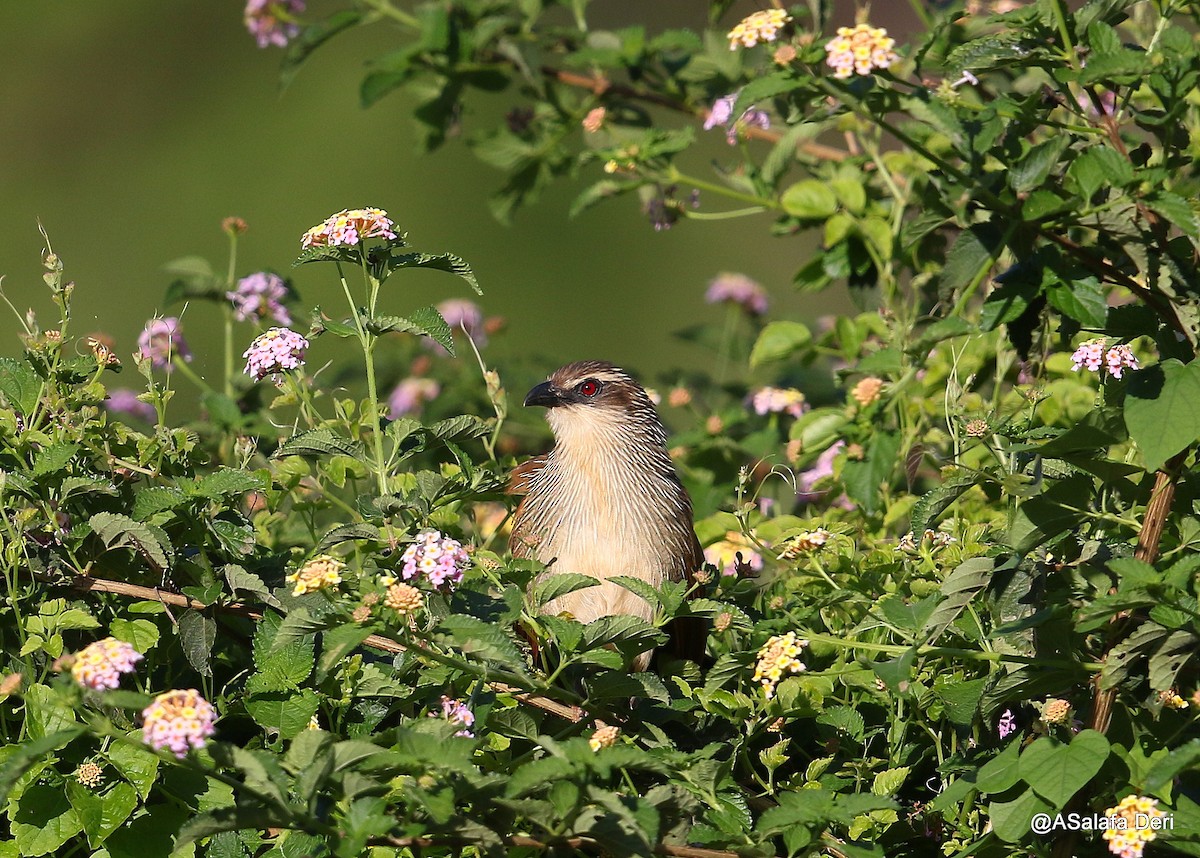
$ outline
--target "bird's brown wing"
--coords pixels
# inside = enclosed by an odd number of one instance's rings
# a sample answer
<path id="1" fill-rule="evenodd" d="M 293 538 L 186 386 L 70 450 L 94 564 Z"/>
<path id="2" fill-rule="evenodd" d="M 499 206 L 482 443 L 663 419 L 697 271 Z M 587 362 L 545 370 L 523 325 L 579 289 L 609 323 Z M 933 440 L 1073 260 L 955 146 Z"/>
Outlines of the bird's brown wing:
<path id="1" fill-rule="evenodd" d="M 670 639 L 667 648 L 674 658 L 690 660 L 703 667 L 710 621 L 702 617 L 675 617 L 668 625 L 667 629 Z M 692 532 L 690 551 L 681 552 L 685 555 L 680 558 L 683 573 L 679 578 L 687 581 L 690 585 L 694 583 L 694 576 L 704 562 L 704 554 L 698 538 Z M 703 595 L 703 590 L 698 590 L 694 595 Z"/>
<path id="2" fill-rule="evenodd" d="M 549 453 L 532 458 L 514 468 L 506 490 L 508 494 L 524 498 L 513 515 L 509 546 L 510 553 L 516 558 L 527 558 L 531 556 L 533 547 L 532 536 L 528 531 L 527 497 L 532 479 L 545 467 Z"/>

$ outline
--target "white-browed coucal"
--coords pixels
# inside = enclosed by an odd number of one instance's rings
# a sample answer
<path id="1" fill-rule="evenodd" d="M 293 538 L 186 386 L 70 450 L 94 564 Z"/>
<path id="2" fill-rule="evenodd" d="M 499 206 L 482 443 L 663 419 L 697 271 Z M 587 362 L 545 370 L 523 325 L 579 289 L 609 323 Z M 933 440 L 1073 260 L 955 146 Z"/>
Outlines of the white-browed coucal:
<path id="1" fill-rule="evenodd" d="M 630 615 L 651 621 L 655 611 L 645 600 L 608 579 L 613 576 L 636 577 L 658 588 L 664 581 L 690 581 L 703 562 L 703 553 L 693 529 L 692 503 L 668 454 L 666 432 L 645 389 L 626 372 L 608 362 L 584 361 L 565 365 L 528 393 L 524 405 L 547 407 L 547 419 L 557 442 L 551 451 L 520 465 L 513 475 L 512 492 L 525 495 L 514 517 L 509 549 L 515 557 L 536 559 L 547 565 L 547 574 L 574 572 L 593 577 L 602 583 L 556 598 L 543 609 L 552 615 L 566 611 L 582 624 L 610 615 Z M 707 623 L 687 616 L 672 621 L 670 653 L 700 663 L 704 653 Z M 631 668 L 645 671 L 652 653 L 640 653 Z"/>

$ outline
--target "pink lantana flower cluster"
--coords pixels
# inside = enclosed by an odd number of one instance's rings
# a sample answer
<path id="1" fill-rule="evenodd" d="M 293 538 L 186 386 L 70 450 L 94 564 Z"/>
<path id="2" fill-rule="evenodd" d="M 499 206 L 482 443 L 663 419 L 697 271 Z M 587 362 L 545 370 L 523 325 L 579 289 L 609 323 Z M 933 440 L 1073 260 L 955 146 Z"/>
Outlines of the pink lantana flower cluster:
<path id="1" fill-rule="evenodd" d="M 121 674 L 132 673 L 135 669 L 135 664 L 144 658 L 131 644 L 110 637 L 92 643 L 75 655 L 71 670 L 72 676 L 81 686 L 94 690 L 118 689 Z"/>
<path id="2" fill-rule="evenodd" d="M 287 370 L 293 370 L 303 366 L 309 342 L 305 337 L 287 328 L 272 328 L 254 339 L 250 346 L 242 355 L 247 361 L 244 373 L 251 376 L 256 382 L 270 375 L 277 375 Z"/>
<path id="3" fill-rule="evenodd" d="M 750 128 L 755 127 L 765 130 L 769 129 L 771 125 L 769 114 L 752 106 L 747 109 L 735 120 L 732 114 L 739 94 L 734 93 L 720 98 L 713 104 L 703 125 L 704 130 L 711 130 L 719 125 L 725 127 L 728 145 L 735 145 L 740 135 Z"/>
<path id="4" fill-rule="evenodd" d="M 323 246 L 355 246 L 369 238 L 381 238 L 391 240 L 397 238 L 393 223 L 387 216 L 386 211 L 376 208 L 344 210 L 331 216 L 321 223 L 308 230 L 302 238 L 302 248 Z"/>
<path id="5" fill-rule="evenodd" d="M 438 382 L 432 379 L 420 377 L 411 377 L 401 380 L 388 398 L 389 419 L 396 420 L 404 416 L 419 412 L 424 402 L 437 398 L 440 392 L 440 386 Z"/>
<path id="6" fill-rule="evenodd" d="M 465 570 L 471 559 L 459 541 L 447 536 L 436 530 L 429 530 L 419 534 L 417 541 L 407 547 L 402 556 L 401 573 L 405 581 L 422 576 L 435 587 L 446 585 L 452 587 L 461 582 Z"/>
<path id="7" fill-rule="evenodd" d="M 257 321 L 268 317 L 278 325 L 289 326 L 292 320 L 288 311 L 281 302 L 287 295 L 287 287 L 284 280 L 276 274 L 268 272 L 257 272 L 239 280 L 235 290 L 226 293 L 226 297 L 233 303 L 235 318 L 239 321 Z"/>
<path id="8" fill-rule="evenodd" d="M 249 0 L 244 11 L 244 21 L 248 31 L 255 37 L 258 47 L 263 48 L 270 46 L 284 47 L 300 32 L 300 26 L 294 19 L 295 15 L 303 12 L 305 8 L 304 0 Z"/>
<path id="9" fill-rule="evenodd" d="M 1120 344 L 1106 349 L 1106 340 L 1098 338 L 1082 343 L 1072 355 L 1072 371 L 1079 371 L 1082 367 L 1092 372 L 1101 373 L 1101 366 L 1105 366 L 1112 377 L 1122 379 L 1125 369 L 1136 370 L 1141 368 L 1129 345 Z"/>
<path id="10" fill-rule="evenodd" d="M 765 415 L 769 413 L 786 413 L 794 417 L 800 417 L 808 408 L 804 394 L 795 388 L 782 389 L 768 386 L 760 389 L 751 395 L 750 402 L 755 412 L 760 415 Z"/>
<path id="11" fill-rule="evenodd" d="M 761 285 L 746 275 L 732 272 L 722 272 L 710 282 L 705 297 L 707 304 L 727 303 L 739 306 L 749 315 L 760 316 L 767 312 L 769 303 L 766 291 Z"/>
<path id="12" fill-rule="evenodd" d="M 190 748 L 201 749 L 215 731 L 216 710 L 194 689 L 168 691 L 159 695 L 143 712 L 143 741 L 157 750 L 168 749 L 181 759 L 186 756 Z"/>
<path id="13" fill-rule="evenodd" d="M 182 335 L 178 317 L 168 317 L 149 320 L 138 339 L 138 348 L 140 356 L 151 361 L 152 368 L 170 370 L 173 357 L 177 356 L 189 363 L 192 359 L 192 354 Z"/>
<path id="14" fill-rule="evenodd" d="M 475 716 L 464 702 L 442 695 L 441 700 L 441 711 L 440 716 L 452 724 L 464 727 L 454 735 L 459 737 L 474 738 L 474 734 L 469 729 L 475 722 Z M 428 717 L 438 717 L 439 713 L 431 712 Z"/>
<path id="15" fill-rule="evenodd" d="M 876 69 L 886 69 L 899 58 L 894 50 L 895 43 L 883 28 L 875 28 L 865 24 L 860 24 L 853 28 L 840 26 L 835 37 L 824 46 L 827 54 L 826 63 L 835 70 L 835 78 L 844 79 L 856 74 L 866 76 Z"/>
<path id="16" fill-rule="evenodd" d="M 765 43 L 775 41 L 778 37 L 779 31 L 793 18 L 783 9 L 769 9 L 756 12 L 746 17 L 727 33 L 730 44 L 730 50 L 736 50 L 740 47 L 750 48 L 761 42 Z"/>

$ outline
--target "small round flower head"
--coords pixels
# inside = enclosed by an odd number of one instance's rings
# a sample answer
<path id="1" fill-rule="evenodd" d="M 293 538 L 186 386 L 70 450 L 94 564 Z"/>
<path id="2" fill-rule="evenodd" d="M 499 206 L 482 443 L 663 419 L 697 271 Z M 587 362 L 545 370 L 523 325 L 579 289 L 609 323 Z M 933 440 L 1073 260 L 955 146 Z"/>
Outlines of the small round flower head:
<path id="1" fill-rule="evenodd" d="M 469 563 L 469 556 L 459 541 L 442 535 L 439 531 L 431 530 L 418 535 L 417 541 L 407 547 L 402 556 L 401 574 L 406 581 L 421 576 L 436 588 L 445 585 L 452 587 L 462 580 L 464 570 Z"/>
<path id="2" fill-rule="evenodd" d="M 408 584 L 400 583 L 389 586 L 384 597 L 384 605 L 402 615 L 410 615 L 415 613 L 423 607 L 424 601 L 421 592 L 416 588 Z"/>
<path id="3" fill-rule="evenodd" d="M 779 559 L 784 560 L 796 559 L 800 554 L 814 551 L 825 545 L 832 536 L 830 532 L 823 528 L 817 528 L 816 530 L 803 532 L 788 539 L 779 555 Z"/>
<path id="4" fill-rule="evenodd" d="M 329 555 L 320 555 L 307 561 L 300 569 L 285 577 L 287 582 L 295 585 L 293 595 L 298 596 L 336 586 L 342 582 L 341 572 L 345 569 L 345 563 Z"/>
<path id="5" fill-rule="evenodd" d="M 620 734 L 619 727 L 607 724 L 602 721 L 596 720 L 596 728 L 589 740 L 589 746 L 593 752 L 598 752 L 602 749 L 612 747 L 616 742 Z"/>
<path id="6" fill-rule="evenodd" d="M 926 529 L 919 538 L 911 530 L 900 539 L 897 550 L 910 554 L 916 554 L 920 552 L 923 546 L 927 544 L 932 552 L 958 541 L 948 533 Z"/>
<path id="7" fill-rule="evenodd" d="M 997 732 L 1000 739 L 1005 739 L 1017 729 L 1017 723 L 1014 714 L 1007 708 L 1002 714 L 997 725 Z"/>
<path id="8" fill-rule="evenodd" d="M 730 50 L 737 50 L 739 46 L 750 48 L 761 42 L 765 43 L 775 41 L 780 31 L 793 18 L 782 9 L 769 9 L 756 12 L 746 17 L 727 33 L 730 44 Z"/>
<path id="9" fill-rule="evenodd" d="M 248 230 L 248 225 L 244 218 L 234 216 L 223 218 L 221 225 L 222 231 L 231 236 L 235 236 L 243 234 Z"/>
<path id="10" fill-rule="evenodd" d="M 235 318 L 239 321 L 256 321 L 269 318 L 278 325 L 288 326 L 292 322 L 290 314 L 281 302 L 287 297 L 288 291 L 284 280 L 276 274 L 268 272 L 258 272 L 240 279 L 235 290 L 226 293 L 226 297 L 233 303 Z"/>
<path id="11" fill-rule="evenodd" d="M 731 613 L 726 611 L 718 615 L 714 621 L 714 630 L 719 633 L 726 631 L 731 625 L 733 617 Z"/>
<path id="12" fill-rule="evenodd" d="M 876 377 L 870 376 L 860 380 L 851 390 L 851 397 L 857 401 L 861 407 L 866 407 L 878 400 L 883 386 L 882 380 Z"/>
<path id="13" fill-rule="evenodd" d="M 174 690 L 158 695 L 143 712 L 143 742 L 157 750 L 168 749 L 181 759 L 186 756 L 190 748 L 198 749 L 205 746 L 207 738 L 213 736 L 216 711 L 195 689 Z"/>
<path id="14" fill-rule="evenodd" d="M 407 415 L 418 413 L 424 402 L 435 399 L 440 393 L 440 385 L 433 379 L 417 377 L 412 377 L 401 380 L 388 398 L 389 414 L 389 419 L 396 420 Z"/>
<path id="15" fill-rule="evenodd" d="M 153 406 L 139 399 L 136 391 L 125 388 L 116 388 L 108 391 L 108 397 L 103 403 L 105 408 L 112 412 L 136 417 L 149 422 L 155 422 L 157 415 Z"/>
<path id="16" fill-rule="evenodd" d="M 78 766 L 74 773 L 74 777 L 78 783 L 93 790 L 103 782 L 103 772 L 102 767 L 93 761 L 86 761 Z"/>
<path id="17" fill-rule="evenodd" d="M 685 407 L 692 402 L 692 397 L 691 392 L 685 387 L 679 386 L 669 390 L 667 401 L 671 407 L 680 408 Z"/>
<path id="18" fill-rule="evenodd" d="M 725 576 L 738 576 L 762 570 L 764 563 L 763 557 L 754 549 L 753 545 L 742 533 L 735 531 L 728 531 L 724 539 L 704 549 L 705 561 L 713 565 Z"/>
<path id="19" fill-rule="evenodd" d="M 731 272 L 722 272 L 710 282 L 705 297 L 706 303 L 727 303 L 737 305 L 749 315 L 760 316 L 766 313 L 769 305 L 768 296 L 765 290 L 760 284 L 743 274 Z"/>
<path id="20" fill-rule="evenodd" d="M 1158 692 L 1158 699 L 1163 707 L 1180 710 L 1188 708 L 1188 702 L 1181 697 L 1176 688 L 1173 688 Z"/>
<path id="21" fill-rule="evenodd" d="M 721 126 L 725 127 L 727 142 L 731 145 L 735 145 L 739 137 L 745 135 L 748 129 L 755 127 L 766 130 L 771 126 L 769 114 L 751 105 L 734 121 L 733 108 L 737 100 L 738 92 L 717 98 L 703 124 L 704 131 Z"/>
<path id="22" fill-rule="evenodd" d="M 979 438 L 984 437 L 990 432 L 990 427 L 987 421 L 982 419 L 976 419 L 968 422 L 964 428 L 965 433 L 968 437 Z"/>
<path id="23" fill-rule="evenodd" d="M 351 617 L 354 622 L 363 623 L 370 619 L 371 613 L 370 607 L 366 605 L 360 605 L 352 611 Z"/>
<path id="24" fill-rule="evenodd" d="M 1042 707 L 1042 719 L 1045 724 L 1056 724 L 1060 725 L 1067 724 L 1071 711 L 1071 705 L 1067 700 L 1058 698 L 1051 698 L 1046 700 Z"/>
<path id="25" fill-rule="evenodd" d="M 475 346 L 482 348 L 488 344 L 487 324 L 482 311 L 477 304 L 467 299 L 449 299 L 436 305 L 436 309 L 453 331 L 465 330 Z M 421 340 L 426 347 L 439 354 L 448 354 L 445 348 L 430 337 L 425 337 Z"/>
<path id="26" fill-rule="evenodd" d="M 22 674 L 18 673 L 11 673 L 0 679 L 0 700 L 17 693 L 20 689 L 22 684 Z"/>
<path id="27" fill-rule="evenodd" d="M 473 738 L 474 734 L 468 728 L 474 725 L 475 719 L 474 715 L 464 702 L 442 695 L 441 700 L 441 717 L 453 724 L 465 728 L 455 733 L 455 736 Z M 429 717 L 437 717 L 439 713 L 431 712 Z"/>
<path id="28" fill-rule="evenodd" d="M 276 376 L 285 371 L 297 369 L 305 363 L 305 353 L 310 343 L 305 337 L 287 328 L 276 327 L 270 329 L 256 337 L 243 355 L 247 362 L 244 372 L 256 381 L 262 380 L 269 375 Z"/>
<path id="29" fill-rule="evenodd" d="M 793 388 L 784 389 L 767 386 L 760 389 L 751 396 L 750 402 L 755 412 L 760 415 L 765 415 L 769 413 L 786 413 L 794 417 L 800 417 L 808 408 L 804 394 L 800 391 Z"/>
<path id="30" fill-rule="evenodd" d="M 1099 372 L 1104 359 L 1104 349 L 1105 341 L 1101 339 L 1092 339 L 1079 346 L 1071 356 L 1072 364 L 1072 371 L 1079 371 L 1082 367 L 1092 372 Z"/>
<path id="31" fill-rule="evenodd" d="M 789 632 L 784 635 L 773 636 L 759 651 L 753 681 L 761 684 L 767 699 L 773 699 L 777 685 L 787 674 L 803 672 L 807 667 L 798 659 L 801 652 L 808 644 L 808 640 L 798 639 L 795 632 Z"/>
<path id="32" fill-rule="evenodd" d="M 138 340 L 138 348 L 140 356 L 149 360 L 155 369 L 170 370 L 172 359 L 177 356 L 187 362 L 192 361 L 192 354 L 181 332 L 178 317 L 153 319 L 147 323 Z"/>
<path id="33" fill-rule="evenodd" d="M 1110 374 L 1117 379 L 1122 378 L 1124 369 L 1139 370 L 1140 366 L 1128 345 L 1118 345 L 1109 349 L 1106 353 L 1105 360 Z"/>
<path id="34" fill-rule="evenodd" d="M 131 644 L 109 637 L 91 644 L 75 655 L 71 670 L 73 678 L 81 685 L 92 690 L 116 689 L 120 683 L 120 675 L 134 671 L 136 663 L 144 658 Z"/>
<path id="35" fill-rule="evenodd" d="M 1103 837 L 1111 853 L 1126 858 L 1142 858 L 1145 844 L 1156 839 L 1157 835 L 1154 820 L 1164 817 L 1165 813 L 1157 808 L 1157 800 L 1142 796 L 1130 795 L 1122 799 L 1116 806 L 1105 811 L 1111 825 L 1104 830 Z"/>
<path id="36" fill-rule="evenodd" d="M 605 108 L 601 106 L 593 109 L 588 113 L 582 121 L 582 126 L 584 130 L 590 133 L 597 133 L 604 125 L 607 113 Z"/>
<path id="37" fill-rule="evenodd" d="M 844 79 L 856 74 L 866 76 L 876 69 L 886 69 L 899 58 L 893 50 L 895 43 L 883 28 L 875 28 L 865 24 L 860 24 L 853 28 L 843 27 L 838 29 L 836 37 L 824 46 L 827 54 L 826 63 L 835 70 L 835 77 Z"/>
<path id="38" fill-rule="evenodd" d="M 395 239 L 394 225 L 385 211 L 375 208 L 344 210 L 331 216 L 321 223 L 308 230 L 302 238 L 302 248 L 322 246 L 355 246 L 369 238 Z"/>
<path id="39" fill-rule="evenodd" d="M 284 48 L 300 31 L 300 27 L 293 19 L 295 15 L 305 10 L 305 3 L 301 0 L 248 0 L 244 13 L 244 22 L 249 32 L 255 37 L 258 47 L 265 48 L 272 45 Z"/>

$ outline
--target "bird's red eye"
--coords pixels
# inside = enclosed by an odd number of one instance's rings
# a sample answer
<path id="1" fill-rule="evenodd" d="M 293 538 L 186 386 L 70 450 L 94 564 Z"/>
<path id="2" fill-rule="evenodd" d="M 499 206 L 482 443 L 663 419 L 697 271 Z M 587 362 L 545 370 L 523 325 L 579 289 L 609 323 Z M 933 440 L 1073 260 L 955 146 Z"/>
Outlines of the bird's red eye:
<path id="1" fill-rule="evenodd" d="M 590 379 L 583 382 L 577 386 L 576 390 L 581 394 L 588 397 L 593 397 L 599 392 L 599 383 Z"/>

